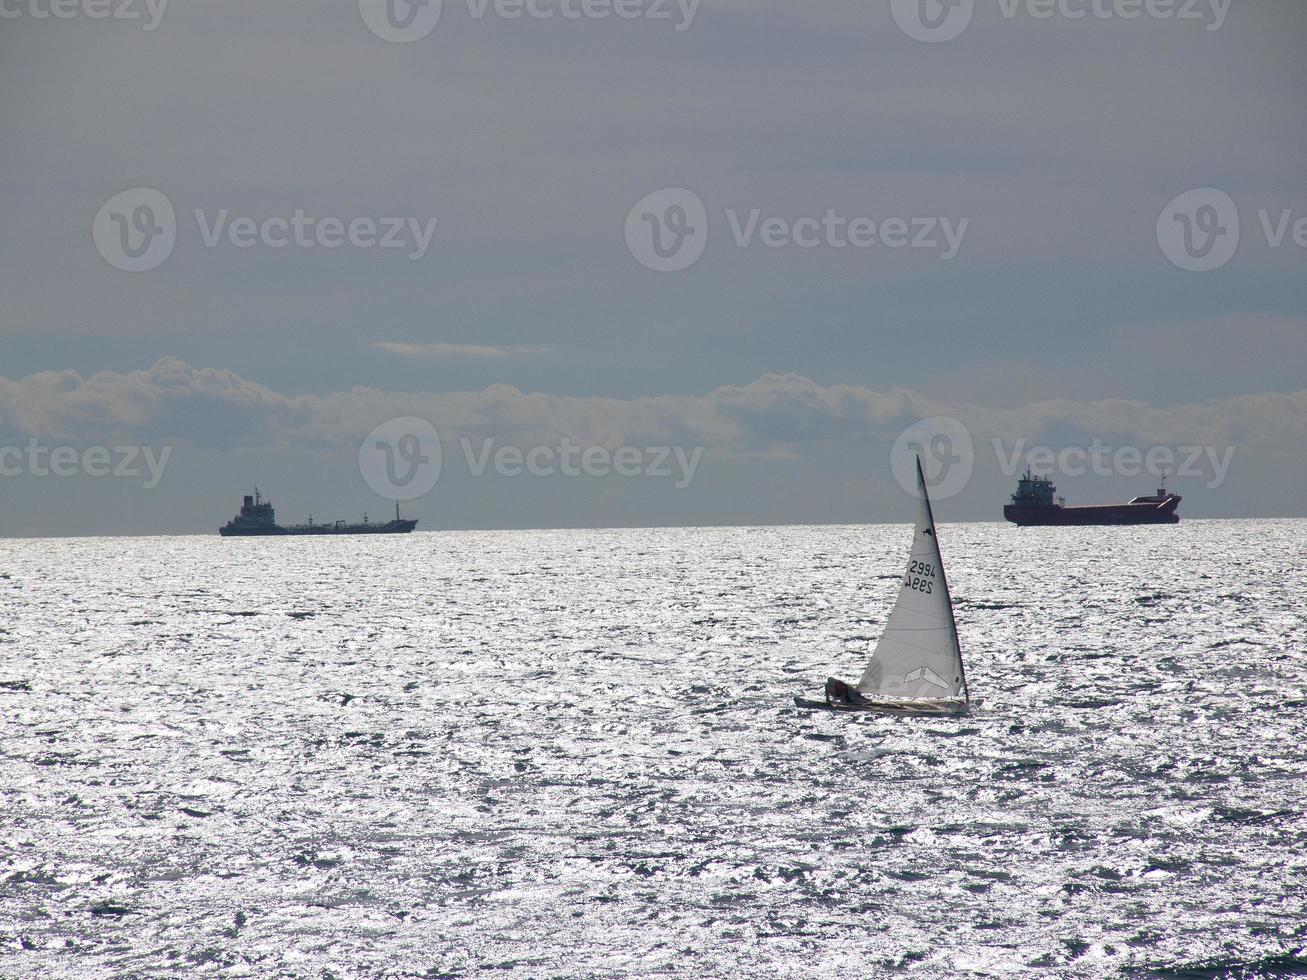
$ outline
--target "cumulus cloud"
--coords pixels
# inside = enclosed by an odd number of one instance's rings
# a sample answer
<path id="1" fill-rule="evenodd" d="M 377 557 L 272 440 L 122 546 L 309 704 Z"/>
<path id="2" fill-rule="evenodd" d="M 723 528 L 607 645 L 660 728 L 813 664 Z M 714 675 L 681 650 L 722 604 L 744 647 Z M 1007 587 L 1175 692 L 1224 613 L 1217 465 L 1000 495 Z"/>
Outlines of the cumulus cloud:
<path id="1" fill-rule="evenodd" d="M 66 442 L 158 442 L 214 448 L 298 446 L 328 449 L 350 447 L 380 422 L 402 415 L 426 418 L 448 436 L 491 437 L 520 444 L 550 444 L 564 437 L 583 445 L 696 445 L 714 453 L 769 458 L 792 457 L 812 448 L 868 438 L 889 439 L 920 418 L 943 415 L 961 420 L 975 439 L 1070 441 L 1098 436 L 1143 444 L 1263 447 L 1274 453 L 1301 452 L 1307 442 L 1307 392 L 1251 394 L 1206 402 L 1160 407 L 1133 400 L 1049 400 L 1007 410 L 936 399 L 905 389 L 876 390 L 852 385 L 821 385 L 797 374 L 766 375 L 744 386 L 724 386 L 704 395 L 666 395 L 628 399 L 577 397 L 525 392 L 503 384 L 472 393 L 393 392 L 361 387 L 323 395 L 284 395 L 225 370 L 195 367 L 167 357 L 143 372 L 98 372 L 84 379 L 74 371 L 43 372 L 18 380 L 0 379 L 0 436 Z"/>

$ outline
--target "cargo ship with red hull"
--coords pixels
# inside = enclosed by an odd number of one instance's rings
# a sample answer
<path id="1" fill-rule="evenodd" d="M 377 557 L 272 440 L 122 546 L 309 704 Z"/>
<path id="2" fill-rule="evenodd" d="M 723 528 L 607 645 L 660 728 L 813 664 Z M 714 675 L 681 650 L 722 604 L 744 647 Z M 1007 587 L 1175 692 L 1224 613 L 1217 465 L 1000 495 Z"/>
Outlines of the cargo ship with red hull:
<path id="1" fill-rule="evenodd" d="M 1034 476 L 1028 468 L 1019 481 L 1018 488 L 1003 511 L 1005 519 L 1020 526 L 1114 526 L 1179 523 L 1178 507 L 1182 499 L 1180 495 L 1167 492 L 1164 486 L 1153 495 L 1139 496 L 1124 504 L 1066 506 L 1063 498 L 1056 495 L 1056 488 L 1048 477 Z"/>
<path id="2" fill-rule="evenodd" d="M 276 524 L 275 512 L 270 501 L 263 499 L 256 488 L 253 495 L 244 495 L 240 513 L 218 529 L 221 536 L 285 536 L 355 534 L 384 534 L 411 533 L 418 523 L 417 519 L 404 519 L 400 517 L 398 501 L 394 519 L 383 523 L 371 523 L 365 513 L 362 523 L 350 523 L 340 520 L 329 522 L 314 522 L 311 514 L 307 524 L 283 526 Z"/>

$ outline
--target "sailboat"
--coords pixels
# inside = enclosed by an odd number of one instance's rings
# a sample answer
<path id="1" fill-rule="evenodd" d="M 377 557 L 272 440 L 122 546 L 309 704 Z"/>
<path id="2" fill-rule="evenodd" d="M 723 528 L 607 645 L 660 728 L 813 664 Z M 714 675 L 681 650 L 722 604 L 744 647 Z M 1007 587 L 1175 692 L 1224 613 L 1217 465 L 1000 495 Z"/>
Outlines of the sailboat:
<path id="1" fill-rule="evenodd" d="M 826 682 L 824 703 L 795 697 L 799 707 L 905 715 L 951 716 L 963 715 L 971 708 L 951 600 L 938 545 L 936 529 L 919 455 L 916 461 L 917 511 L 911 553 L 896 602 L 870 661 L 856 687 L 831 677 Z"/>

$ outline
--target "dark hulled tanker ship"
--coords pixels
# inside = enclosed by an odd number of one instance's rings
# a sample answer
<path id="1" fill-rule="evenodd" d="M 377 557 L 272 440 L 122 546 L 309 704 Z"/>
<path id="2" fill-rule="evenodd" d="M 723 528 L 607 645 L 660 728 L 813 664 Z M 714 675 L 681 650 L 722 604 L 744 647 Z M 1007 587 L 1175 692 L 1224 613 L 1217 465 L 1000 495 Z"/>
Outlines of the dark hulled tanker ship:
<path id="1" fill-rule="evenodd" d="M 281 526 L 276 523 L 275 512 L 270 501 L 263 500 L 256 488 L 254 495 L 244 495 L 240 513 L 219 529 L 220 536 L 259 536 L 410 533 L 419 522 L 415 519 L 404 519 L 400 517 L 397 501 L 395 519 L 380 524 L 370 523 L 365 513 L 362 523 L 348 523 L 340 520 L 326 523 L 315 523 L 311 516 L 306 524 Z"/>
<path id="2" fill-rule="evenodd" d="M 1067 507 L 1063 498 L 1055 496 L 1056 488 L 1048 477 L 1034 476 L 1028 468 L 1019 481 L 1017 492 L 1012 495 L 1012 502 L 1004 507 L 1004 518 L 1020 526 L 1112 526 L 1179 523 L 1178 507 L 1182 499 L 1180 495 L 1167 492 L 1162 486 L 1155 495 L 1136 497 L 1127 503 Z"/>

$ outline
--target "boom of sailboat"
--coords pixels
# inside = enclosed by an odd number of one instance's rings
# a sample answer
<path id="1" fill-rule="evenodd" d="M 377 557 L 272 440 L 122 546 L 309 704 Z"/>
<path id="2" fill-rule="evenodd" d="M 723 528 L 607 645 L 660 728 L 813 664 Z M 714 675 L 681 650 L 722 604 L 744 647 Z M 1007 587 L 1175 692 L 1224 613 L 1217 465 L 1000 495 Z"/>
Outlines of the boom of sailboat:
<path id="1" fill-rule="evenodd" d="M 832 677 L 826 680 L 824 703 L 795 697 L 798 707 L 898 715 L 955 716 L 966 714 L 971 706 L 954 615 L 920 456 L 916 460 L 917 513 L 908 565 L 888 621 L 862 677 L 855 686 Z"/>

